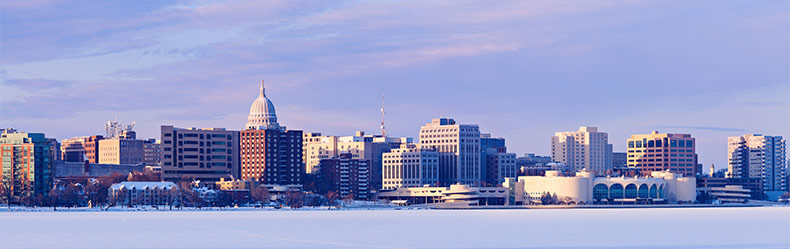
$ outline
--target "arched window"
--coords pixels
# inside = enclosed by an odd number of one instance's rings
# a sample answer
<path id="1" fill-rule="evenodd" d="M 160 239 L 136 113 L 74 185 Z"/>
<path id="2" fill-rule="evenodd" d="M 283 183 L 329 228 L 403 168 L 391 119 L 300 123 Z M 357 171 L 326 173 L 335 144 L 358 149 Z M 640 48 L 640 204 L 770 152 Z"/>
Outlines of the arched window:
<path id="1" fill-rule="evenodd" d="M 629 199 L 633 199 L 637 198 L 637 186 L 634 184 L 628 184 L 625 189 L 625 198 Z"/>
<path id="2" fill-rule="evenodd" d="M 658 198 L 657 189 L 656 185 L 654 184 L 655 185 L 651 185 L 649 193 L 650 198 Z"/>
<path id="3" fill-rule="evenodd" d="M 622 199 L 623 197 L 623 186 L 620 184 L 612 184 L 610 188 L 610 198 L 615 199 Z"/>
<path id="4" fill-rule="evenodd" d="M 594 187 L 593 192 L 594 198 L 595 200 L 608 199 L 609 197 L 609 191 L 608 187 L 604 184 L 596 184 Z"/>
<path id="5" fill-rule="evenodd" d="M 647 199 L 648 197 L 649 188 L 648 185 L 644 184 L 641 184 L 638 190 L 638 197 L 641 199 Z"/>
<path id="6" fill-rule="evenodd" d="M 660 199 L 664 199 L 665 198 L 665 194 L 664 185 L 660 185 L 658 192 L 659 196 Z"/>

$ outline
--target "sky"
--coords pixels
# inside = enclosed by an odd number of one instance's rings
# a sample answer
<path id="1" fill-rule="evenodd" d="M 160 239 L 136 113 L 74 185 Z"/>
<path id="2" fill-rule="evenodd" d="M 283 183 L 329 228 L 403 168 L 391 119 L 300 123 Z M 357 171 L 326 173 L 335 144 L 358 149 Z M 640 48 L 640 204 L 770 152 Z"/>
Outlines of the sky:
<path id="1" fill-rule="evenodd" d="M 790 136 L 790 1 L 777 1 L 389 1 L 82 1 L 36 0 L 31 1 L 2 1 L 0 10 L 0 126 L 31 132 L 43 132 L 58 139 L 104 133 L 104 125 L 108 120 L 135 121 L 139 138 L 158 138 L 160 126 L 244 128 L 251 103 L 257 97 L 260 80 L 265 80 L 267 96 L 275 103 L 279 123 L 289 128 L 332 135 L 351 135 L 358 130 L 379 134 L 381 98 L 385 97 L 387 135 L 416 137 L 421 126 L 438 117 L 451 117 L 460 123 L 479 124 L 482 132 L 506 138 L 509 152 L 547 154 L 554 131 L 575 131 L 580 126 L 595 126 L 607 133 L 615 151 L 625 151 L 625 140 L 631 135 L 654 131 L 691 134 L 696 138 L 699 161 L 706 172 L 712 162 L 718 169 L 726 168 L 727 137 L 753 133 Z"/>

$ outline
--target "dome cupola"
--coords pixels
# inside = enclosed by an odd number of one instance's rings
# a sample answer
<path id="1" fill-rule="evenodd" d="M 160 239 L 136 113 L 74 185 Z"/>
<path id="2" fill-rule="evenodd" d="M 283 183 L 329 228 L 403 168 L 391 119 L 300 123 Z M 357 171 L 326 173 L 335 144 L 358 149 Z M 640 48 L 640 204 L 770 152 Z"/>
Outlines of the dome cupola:
<path id="1" fill-rule="evenodd" d="M 274 106 L 272 102 L 267 98 L 265 94 L 264 82 L 262 79 L 261 83 L 259 96 L 255 100 L 251 105 L 247 123 L 245 129 L 249 130 L 253 130 L 276 129 L 280 128 L 278 124 Z"/>

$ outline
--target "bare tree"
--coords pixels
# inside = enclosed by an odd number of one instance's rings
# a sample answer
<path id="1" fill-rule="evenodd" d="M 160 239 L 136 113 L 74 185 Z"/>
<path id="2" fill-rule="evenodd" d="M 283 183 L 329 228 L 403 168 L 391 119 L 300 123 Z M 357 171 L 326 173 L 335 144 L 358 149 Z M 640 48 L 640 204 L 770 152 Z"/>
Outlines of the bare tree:
<path id="1" fill-rule="evenodd" d="M 125 175 L 120 173 L 121 172 L 114 172 L 109 176 L 109 180 L 111 183 L 112 184 L 119 183 L 127 179 L 128 176 Z"/>
<path id="2" fill-rule="evenodd" d="M 339 198 L 339 197 L 338 193 L 333 191 L 329 191 L 325 196 L 327 200 L 328 204 L 328 209 L 331 210 L 332 206 L 336 206 L 337 202 L 337 201 Z"/>
<path id="3" fill-rule="evenodd" d="M 93 204 L 100 207 L 100 208 L 105 210 L 107 209 L 101 208 L 104 205 L 109 206 L 110 204 L 108 201 L 108 192 L 111 185 L 110 183 L 111 179 L 90 179 L 86 184 L 84 191 L 87 198 Z"/>
<path id="4" fill-rule="evenodd" d="M 196 199 L 197 195 L 192 187 L 193 185 L 194 178 L 189 176 L 185 175 L 181 177 L 178 183 L 178 189 L 179 209 L 188 204 L 193 205 L 196 203 L 192 202 Z"/>
<path id="5" fill-rule="evenodd" d="M 346 194 L 343 198 L 343 200 L 346 206 L 348 206 L 352 204 L 354 200 L 354 196 L 353 193 L 348 193 L 350 194 Z"/>
<path id="6" fill-rule="evenodd" d="M 293 209 L 296 208 L 301 208 L 304 202 L 304 194 L 300 191 L 295 191 L 293 192 L 289 192 L 286 196 L 286 205 L 287 205 Z"/>
<path id="7" fill-rule="evenodd" d="M 62 194 L 63 194 L 63 200 L 67 203 L 68 207 L 75 207 L 79 205 L 81 196 L 79 192 L 80 192 L 80 188 L 78 185 L 74 184 L 70 184 L 66 186 L 66 187 Z"/>
<path id="8" fill-rule="evenodd" d="M 2 181 L 2 188 L 0 188 L 0 191 L 4 197 L 6 202 L 7 207 L 10 211 L 10 203 L 13 196 L 13 182 L 9 181 Z"/>
<path id="9" fill-rule="evenodd" d="M 259 186 L 251 191 L 250 195 L 253 200 L 261 205 L 261 208 L 271 200 L 271 195 L 267 188 L 264 186 Z M 263 202 L 265 203 L 260 203 Z"/>
<path id="10" fill-rule="evenodd" d="M 138 172 L 130 172 L 127 178 L 127 181 L 142 182 L 156 182 L 160 181 L 160 176 L 159 174 L 148 169 Z"/>
<path id="11" fill-rule="evenodd" d="M 179 191 L 177 187 L 172 187 L 166 192 L 167 196 L 168 205 L 170 210 L 172 210 L 175 201 L 179 196 Z"/>
<path id="12" fill-rule="evenodd" d="M 57 186 L 56 186 L 48 193 L 48 197 L 49 201 L 53 208 L 53 211 L 57 211 L 57 207 L 60 203 L 61 195 L 61 191 L 59 187 Z"/>

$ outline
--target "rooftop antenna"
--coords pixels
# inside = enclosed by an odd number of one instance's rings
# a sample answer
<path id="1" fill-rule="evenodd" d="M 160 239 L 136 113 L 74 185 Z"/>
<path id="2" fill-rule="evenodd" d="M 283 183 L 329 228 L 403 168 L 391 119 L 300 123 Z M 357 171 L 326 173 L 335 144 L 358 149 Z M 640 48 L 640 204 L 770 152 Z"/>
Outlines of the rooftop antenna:
<path id="1" fill-rule="evenodd" d="M 261 80 L 261 96 L 266 97 L 266 88 L 263 87 L 263 80 Z"/>
<path id="2" fill-rule="evenodd" d="M 382 105 L 380 110 L 381 112 L 382 117 L 381 120 L 381 132 L 383 137 L 386 137 L 385 118 L 385 114 L 386 112 L 384 106 L 384 94 L 382 94 Z"/>

